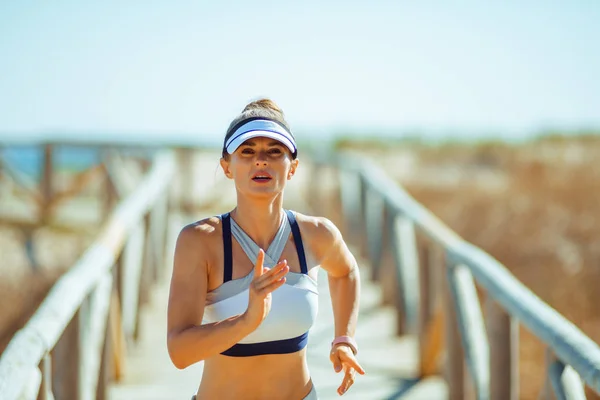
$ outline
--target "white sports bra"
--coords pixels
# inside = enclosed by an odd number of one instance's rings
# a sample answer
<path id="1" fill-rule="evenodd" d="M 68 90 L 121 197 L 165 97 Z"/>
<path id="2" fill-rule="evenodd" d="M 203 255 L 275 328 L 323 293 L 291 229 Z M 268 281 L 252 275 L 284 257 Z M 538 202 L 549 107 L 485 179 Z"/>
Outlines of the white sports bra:
<path id="1" fill-rule="evenodd" d="M 316 281 L 308 275 L 308 268 L 299 228 L 294 213 L 285 209 L 288 218 L 284 218 L 274 239 L 265 253 L 264 265 L 271 268 L 278 262 L 291 232 L 294 239 L 302 273 L 288 272 L 285 284 L 272 293 L 272 303 L 270 312 L 258 328 L 239 342 L 221 354 L 229 356 L 250 356 L 266 354 L 279 354 L 292 353 L 300 350 L 306 346 L 310 327 L 314 324 L 318 310 L 318 294 Z M 207 293 L 203 322 L 207 323 L 216 322 L 245 312 L 248 304 L 248 289 L 253 277 L 253 271 L 240 279 L 232 279 L 232 234 L 250 259 L 254 264 L 258 255 L 259 247 L 239 226 L 228 213 L 221 216 L 223 232 L 224 254 L 224 284 Z"/>

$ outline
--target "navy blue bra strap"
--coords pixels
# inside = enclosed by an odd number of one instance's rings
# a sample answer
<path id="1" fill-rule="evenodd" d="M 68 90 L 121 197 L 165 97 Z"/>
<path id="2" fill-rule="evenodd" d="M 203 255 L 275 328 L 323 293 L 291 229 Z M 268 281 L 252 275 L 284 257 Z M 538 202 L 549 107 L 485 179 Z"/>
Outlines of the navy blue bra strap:
<path id="1" fill-rule="evenodd" d="M 221 215 L 222 226 L 222 230 L 224 253 L 224 282 L 232 281 L 232 248 L 231 225 L 230 217 L 229 213 Z"/>
<path id="2" fill-rule="evenodd" d="M 304 275 L 308 273 L 308 269 L 303 244 L 299 227 L 293 212 L 289 210 L 285 210 L 289 220 L 297 252 L 299 259 L 301 271 Z"/>

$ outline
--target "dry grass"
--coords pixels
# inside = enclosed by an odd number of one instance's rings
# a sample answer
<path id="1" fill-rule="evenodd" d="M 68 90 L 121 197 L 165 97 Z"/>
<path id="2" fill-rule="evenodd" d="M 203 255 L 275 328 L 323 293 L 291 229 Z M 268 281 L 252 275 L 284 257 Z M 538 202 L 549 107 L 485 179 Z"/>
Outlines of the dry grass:
<path id="1" fill-rule="evenodd" d="M 600 137 L 568 138 L 555 137 L 515 146 L 499 143 L 470 146 L 457 144 L 437 147 L 414 145 L 388 150 L 373 148 L 368 152 L 417 199 L 466 240 L 482 248 L 509 268 L 514 275 L 535 293 L 570 320 L 595 341 L 600 343 L 600 293 L 597 288 L 600 277 Z M 521 399 L 536 399 L 540 392 L 545 374 L 543 370 L 544 348 L 527 330 L 521 329 L 520 355 Z"/>

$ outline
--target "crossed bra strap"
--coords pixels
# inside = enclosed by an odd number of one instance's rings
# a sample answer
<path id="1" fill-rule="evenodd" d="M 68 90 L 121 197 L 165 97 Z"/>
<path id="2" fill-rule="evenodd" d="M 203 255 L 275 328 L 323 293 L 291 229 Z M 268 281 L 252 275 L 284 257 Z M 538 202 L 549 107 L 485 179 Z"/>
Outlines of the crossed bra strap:
<path id="1" fill-rule="evenodd" d="M 293 211 L 285 210 L 287 218 L 283 218 L 275 237 L 265 252 L 264 266 L 271 268 L 276 265 L 284 249 L 291 231 L 293 236 L 300 264 L 301 272 L 306 275 L 308 272 L 304 248 L 299 227 Z M 233 261 L 232 258 L 232 235 L 236 239 L 250 260 L 255 264 L 260 248 L 238 224 L 231 218 L 229 212 L 221 216 L 223 227 L 224 261 L 224 282 L 232 280 Z"/>

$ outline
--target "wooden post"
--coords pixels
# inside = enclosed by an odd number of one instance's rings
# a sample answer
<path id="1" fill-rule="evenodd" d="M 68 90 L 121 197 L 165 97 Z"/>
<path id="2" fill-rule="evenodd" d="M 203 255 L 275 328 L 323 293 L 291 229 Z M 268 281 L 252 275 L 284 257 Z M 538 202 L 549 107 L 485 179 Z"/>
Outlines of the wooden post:
<path id="1" fill-rule="evenodd" d="M 42 178 L 40 183 L 41 187 L 42 201 L 42 208 L 40 211 L 40 219 L 43 224 L 47 223 L 49 216 L 49 207 L 51 203 L 53 192 L 53 146 L 47 143 L 44 147 L 44 156 Z"/>
<path id="2" fill-rule="evenodd" d="M 143 253 L 140 262 L 141 262 L 140 271 L 140 282 L 138 308 L 148 303 L 150 299 L 150 294 L 153 278 L 153 273 L 155 266 L 155 262 L 152 236 L 151 227 L 152 229 L 151 212 L 150 212 L 145 215 L 143 220 L 144 232 L 143 244 L 141 250 Z"/>
<path id="3" fill-rule="evenodd" d="M 360 240 L 360 214 L 361 210 L 360 201 L 360 177 L 357 173 L 344 170 L 343 168 L 339 168 L 337 172 L 339 184 L 339 195 L 341 202 L 342 219 L 343 221 L 342 227 L 345 236 L 351 244 L 358 245 Z"/>
<path id="4" fill-rule="evenodd" d="M 382 305 L 394 305 L 398 303 L 396 297 L 400 294 L 397 289 L 397 281 L 396 276 L 397 272 L 395 255 L 394 255 L 396 243 L 395 235 L 393 231 L 396 212 L 389 204 L 384 203 L 383 221 L 382 228 L 382 256 L 379 265 L 372 272 L 372 279 L 380 283 L 382 291 Z M 398 318 L 404 321 L 404 315 L 397 314 Z"/>
<path id="5" fill-rule="evenodd" d="M 100 358 L 100 366 L 96 394 L 96 400 L 106 400 L 108 397 L 108 386 L 112 372 L 111 369 L 112 364 L 111 359 L 112 345 L 110 335 L 111 328 L 110 323 L 111 318 L 110 314 L 112 306 L 112 290 L 111 295 L 108 320 L 105 327 L 102 351 Z"/>
<path id="6" fill-rule="evenodd" d="M 551 349 L 546 349 L 546 355 L 547 381 L 552 390 L 548 390 L 546 393 L 547 396 L 561 400 L 585 400 L 586 398 L 584 387 L 579 374 L 571 367 L 566 365 L 555 356 Z"/>
<path id="7" fill-rule="evenodd" d="M 384 218 L 384 211 L 385 205 L 380 193 L 373 191 L 369 191 L 366 195 L 365 215 L 366 215 L 365 227 L 367 236 L 367 240 L 369 260 L 370 265 L 374 270 L 379 268 L 382 256 L 382 245 Z"/>
<path id="8" fill-rule="evenodd" d="M 422 246 L 423 257 L 421 260 L 422 271 L 421 280 L 421 306 L 419 336 L 419 344 L 420 376 L 425 377 L 437 374 L 439 370 L 439 364 L 444 344 L 444 315 L 440 293 L 442 280 L 440 279 L 444 270 L 444 265 L 443 252 L 440 251 L 440 246 L 436 243 L 428 242 Z"/>
<path id="9" fill-rule="evenodd" d="M 359 176 L 360 187 L 359 198 L 359 213 L 358 230 L 360 235 L 359 240 L 359 249 L 361 257 L 367 260 L 369 256 L 368 245 L 367 218 L 368 218 L 367 211 L 367 190 L 369 190 L 368 184 L 366 183 L 366 179 L 361 173 Z"/>
<path id="10" fill-rule="evenodd" d="M 46 354 L 42 359 L 40 363 L 39 367 L 41 371 L 42 379 L 38 395 L 37 400 L 55 400 L 52 391 L 52 362 L 50 354 Z"/>
<path id="11" fill-rule="evenodd" d="M 158 261 L 158 273 L 157 280 L 164 279 L 167 263 L 166 256 L 167 258 L 167 250 L 168 234 L 170 227 L 170 199 L 168 195 L 165 195 L 161 205 L 159 222 L 155 228 L 158 238 L 157 248 L 159 249 L 157 253 Z"/>
<path id="12" fill-rule="evenodd" d="M 492 400 L 517 400 L 519 396 L 518 373 L 518 355 L 519 329 L 517 321 L 509 316 L 494 300 L 488 297 L 486 300 L 486 323 L 488 332 L 490 347 L 490 388 Z"/>
<path id="13" fill-rule="evenodd" d="M 110 379 L 117 381 L 121 381 L 125 368 L 126 344 L 122 319 L 121 304 L 117 292 L 113 286 L 113 288 L 109 313 L 109 317 L 108 321 L 110 341 L 110 361 L 108 369 L 110 373 Z"/>
<path id="14" fill-rule="evenodd" d="M 103 212 L 104 218 L 108 218 L 118 200 L 118 196 L 117 189 L 109 172 L 109 168 L 107 164 L 109 161 L 108 150 L 103 150 L 104 153 L 103 158 L 104 182 L 105 191 L 104 195 L 103 208 Z"/>
<path id="15" fill-rule="evenodd" d="M 462 346 L 465 355 L 464 359 L 467 363 L 470 381 L 469 389 L 475 388 L 474 392 L 478 399 L 490 399 L 490 368 L 489 345 L 480 304 L 472 274 L 466 265 L 459 264 L 450 268 L 448 272 L 448 279 L 453 301 L 455 308 Z"/>
<path id="16" fill-rule="evenodd" d="M 443 299 L 445 319 L 444 323 L 445 329 L 445 344 L 446 350 L 445 373 L 446 379 L 448 386 L 448 400 L 464 400 L 465 393 L 464 386 L 465 374 L 464 359 L 460 334 L 458 323 L 457 314 L 451 292 L 449 280 L 445 278 L 443 288 Z M 446 265 L 446 272 L 451 266 L 447 260 Z"/>
<path id="17" fill-rule="evenodd" d="M 52 363 L 52 385 L 54 394 L 56 399 L 69 399 L 78 400 L 80 391 L 79 385 L 80 381 L 79 371 L 80 365 L 80 324 L 79 320 L 80 316 L 78 311 L 68 325 L 51 353 Z"/>
<path id="18" fill-rule="evenodd" d="M 418 254 L 417 253 L 414 223 L 409 219 L 399 213 L 394 220 L 393 225 L 395 243 L 394 248 L 396 270 L 397 292 L 397 308 L 400 312 L 398 320 L 398 334 L 410 333 L 413 334 L 418 334 L 418 323 L 420 303 Z"/>

